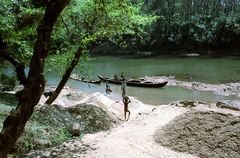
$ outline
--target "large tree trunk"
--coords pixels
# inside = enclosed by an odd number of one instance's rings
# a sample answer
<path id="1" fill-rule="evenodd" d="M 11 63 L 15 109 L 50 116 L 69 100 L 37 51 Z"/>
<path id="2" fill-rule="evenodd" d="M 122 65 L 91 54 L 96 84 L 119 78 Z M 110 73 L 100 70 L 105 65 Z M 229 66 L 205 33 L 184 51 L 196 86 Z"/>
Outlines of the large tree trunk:
<path id="1" fill-rule="evenodd" d="M 38 37 L 35 45 L 30 67 L 30 69 L 26 84 L 24 85 L 24 89 L 18 92 L 16 96 L 19 100 L 18 106 L 16 108 L 5 120 L 3 124 L 3 128 L 0 134 L 0 158 L 6 158 L 8 153 L 10 152 L 13 146 L 23 131 L 26 123 L 32 114 L 34 109 L 35 105 L 37 105 L 44 90 L 45 83 L 43 73 L 44 63 L 44 59 L 48 56 L 49 41 L 50 35 L 57 18 L 60 14 L 69 1 L 70 0 L 59 0 L 54 2 L 50 1 L 47 1 L 48 3 L 46 8 L 44 17 L 37 30 L 38 32 Z"/>
<path id="2" fill-rule="evenodd" d="M 53 93 L 52 96 L 49 97 L 45 103 L 51 105 L 53 102 L 58 96 L 68 80 L 73 70 L 77 64 L 80 58 L 82 51 L 82 50 L 80 47 L 75 54 L 75 56 L 71 63 L 71 64 L 67 69 L 56 89 Z"/>

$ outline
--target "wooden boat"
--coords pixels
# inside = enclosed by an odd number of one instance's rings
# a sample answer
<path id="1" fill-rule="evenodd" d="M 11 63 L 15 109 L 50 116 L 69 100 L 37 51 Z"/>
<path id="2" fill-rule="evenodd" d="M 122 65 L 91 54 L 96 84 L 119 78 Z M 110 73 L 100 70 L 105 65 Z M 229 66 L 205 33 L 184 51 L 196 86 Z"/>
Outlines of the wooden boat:
<path id="1" fill-rule="evenodd" d="M 82 78 L 78 77 L 78 75 L 74 74 L 70 76 L 71 79 L 83 82 L 88 83 L 96 84 L 100 84 L 101 82 L 101 80 L 86 80 Z"/>
<path id="2" fill-rule="evenodd" d="M 127 87 L 128 86 L 143 87 L 158 88 L 165 86 L 168 82 L 166 81 L 167 82 L 156 83 L 148 81 L 139 80 L 133 79 L 130 79 L 126 80 Z M 122 83 L 122 81 L 120 80 L 116 80 L 112 78 L 103 77 L 100 75 L 98 75 L 99 79 L 100 79 L 105 82 L 116 84 L 121 85 Z"/>

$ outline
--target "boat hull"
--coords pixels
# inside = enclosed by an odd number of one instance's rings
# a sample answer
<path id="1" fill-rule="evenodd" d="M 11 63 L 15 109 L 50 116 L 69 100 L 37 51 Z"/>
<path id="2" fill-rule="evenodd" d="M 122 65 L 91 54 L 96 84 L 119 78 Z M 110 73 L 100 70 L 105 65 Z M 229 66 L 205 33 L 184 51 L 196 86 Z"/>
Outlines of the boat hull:
<path id="1" fill-rule="evenodd" d="M 143 82 L 140 80 L 127 80 L 126 82 L 127 86 L 142 87 L 157 88 L 163 87 L 163 86 L 167 85 L 168 82 L 167 81 L 165 82 L 159 83 L 147 82 Z M 122 81 L 121 80 L 117 80 L 105 77 L 103 77 L 100 75 L 98 75 L 99 79 L 105 82 L 108 82 L 109 83 L 121 85 L 122 83 Z"/>

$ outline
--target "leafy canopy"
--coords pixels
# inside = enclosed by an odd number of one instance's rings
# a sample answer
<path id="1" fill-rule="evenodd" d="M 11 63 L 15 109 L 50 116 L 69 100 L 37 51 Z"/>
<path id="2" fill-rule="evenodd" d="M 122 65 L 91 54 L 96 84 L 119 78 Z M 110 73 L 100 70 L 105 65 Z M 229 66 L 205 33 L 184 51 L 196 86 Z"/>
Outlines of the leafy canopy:
<path id="1" fill-rule="evenodd" d="M 109 40 L 115 43 L 125 45 L 127 43 L 123 37 L 125 34 L 132 38 L 132 44 L 136 44 L 138 42 L 143 42 L 143 36 L 146 35 L 146 28 L 152 23 L 157 20 L 157 16 L 147 15 L 143 13 L 141 9 L 143 4 L 141 0 L 136 3 L 126 0 L 72 0 L 70 4 L 62 13 L 58 20 L 51 37 L 51 43 L 50 54 L 54 55 L 47 61 L 47 67 L 53 67 L 50 65 L 61 65 L 55 67 L 67 67 L 69 62 L 78 48 L 81 47 L 85 49 L 85 52 L 89 52 L 90 44 L 94 43 L 98 44 L 99 42 Z M 2 0 L 0 3 L 0 35 L 4 38 L 4 42 L 6 42 L 8 51 L 14 54 L 19 60 L 28 64 L 32 55 L 34 43 L 36 38 L 36 28 L 43 16 L 44 10 L 43 6 L 45 1 L 27 0 L 15 0 L 17 1 Z"/>
<path id="2" fill-rule="evenodd" d="M 59 20 L 56 28 L 53 33 L 52 37 L 54 42 L 52 48 L 53 54 L 61 54 L 61 57 L 53 57 L 52 59 L 48 60 L 50 64 L 58 65 L 57 68 L 62 67 L 64 62 L 67 68 L 68 64 L 72 58 L 78 47 L 83 47 L 85 50 L 85 55 L 83 59 L 80 63 L 83 65 L 88 65 L 83 61 L 88 61 L 89 59 L 87 55 L 89 52 L 90 44 L 108 40 L 118 44 L 126 44 L 123 37 L 125 35 L 131 36 L 133 43 L 140 39 L 144 36 L 145 30 L 150 24 L 157 20 L 157 16 L 148 15 L 141 13 L 141 7 L 143 3 L 133 4 L 129 1 L 115 0 L 74 0 L 64 11 L 61 18 Z M 81 67 L 77 69 L 82 69 Z"/>

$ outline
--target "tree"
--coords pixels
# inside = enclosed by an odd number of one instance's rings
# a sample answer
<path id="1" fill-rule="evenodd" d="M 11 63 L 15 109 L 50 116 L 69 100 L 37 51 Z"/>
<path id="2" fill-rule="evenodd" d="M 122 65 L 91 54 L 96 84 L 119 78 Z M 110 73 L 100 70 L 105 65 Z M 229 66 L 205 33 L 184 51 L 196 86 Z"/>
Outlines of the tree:
<path id="1" fill-rule="evenodd" d="M 51 96 L 47 99 L 46 104 L 51 104 L 57 97 L 61 91 L 68 80 L 73 70 L 78 63 L 80 57 L 83 51 L 90 49 L 91 45 L 97 41 L 100 41 L 104 39 L 110 39 L 115 42 L 124 42 L 121 37 L 125 34 L 132 35 L 135 37 L 140 37 L 144 32 L 144 27 L 145 27 L 154 21 L 157 17 L 146 15 L 140 15 L 140 10 L 139 6 L 133 5 L 127 1 L 117 0 L 90 0 L 83 2 L 79 3 L 79 1 L 75 1 L 74 5 L 70 10 L 66 10 L 68 16 L 74 18 L 70 20 L 75 21 L 75 25 L 70 25 L 76 27 L 81 28 L 81 34 L 80 38 L 75 41 L 80 41 L 80 45 L 73 58 L 71 62 L 67 68 L 61 80 L 56 89 Z M 77 16 L 73 16 L 72 10 L 78 10 L 77 14 Z"/>
<path id="2" fill-rule="evenodd" d="M 149 11 L 161 17 L 157 20 L 156 26 L 153 32 L 152 37 L 160 47 L 169 46 L 176 48 L 186 48 L 190 47 L 195 49 L 199 49 L 203 52 L 206 53 L 209 47 L 216 48 L 225 48 L 230 49 L 235 48 L 235 49 L 239 48 L 239 40 L 237 40 L 240 36 L 239 29 L 240 31 L 240 23 L 239 18 L 240 1 L 238 0 L 172 0 L 147 0 L 146 3 Z"/>
<path id="3" fill-rule="evenodd" d="M 143 32 L 143 27 L 149 24 L 157 18 L 140 15 L 140 9 L 127 1 L 115 0 L 114 1 L 104 0 L 106 1 L 98 0 L 74 1 L 73 4 L 78 4 L 79 8 L 68 8 L 61 18 L 57 20 L 63 10 L 70 0 L 63 0 L 37 1 L 33 0 L 31 1 L 14 1 L 14 7 L 11 6 L 11 2 L 5 1 L 8 7 L 4 7 L 3 13 L 0 6 L 0 14 L 5 14 L 7 10 L 10 14 L 5 18 L 1 19 L 0 24 L 9 26 L 12 31 L 6 30 L 0 28 L 0 58 L 8 61 L 14 65 L 18 80 L 25 88 L 15 94 L 19 101 L 17 106 L 6 119 L 3 124 L 3 128 L 0 134 L 0 157 L 5 157 L 23 131 L 26 123 L 32 114 L 35 106 L 37 105 L 44 90 L 45 85 L 44 74 L 44 69 L 45 59 L 48 57 L 49 51 L 53 54 L 60 50 L 54 50 L 54 45 L 63 49 L 65 45 L 69 49 L 73 43 L 79 46 L 72 61 L 67 68 L 63 78 L 50 101 L 51 102 L 56 98 L 67 81 L 70 74 L 76 65 L 82 53 L 90 48 L 92 43 L 106 39 L 110 39 L 115 42 L 123 42 L 122 35 L 127 34 L 134 36 L 140 36 Z M 29 63 L 30 70 L 27 76 L 25 74 L 25 65 L 22 61 Z M 64 45 L 58 45 L 57 41 L 62 38 L 64 40 L 69 39 L 69 43 L 64 43 Z M 68 25 L 64 20 L 68 19 L 73 20 L 74 25 Z M 53 26 L 56 26 L 52 36 L 53 44 L 50 48 L 50 38 L 53 30 Z M 58 33 L 59 29 L 62 32 L 67 31 L 64 37 L 60 37 Z M 33 29 L 38 23 L 37 35 L 35 36 Z M 43 19 L 39 25 L 37 20 L 44 13 Z M 35 46 L 32 42 L 36 36 Z M 31 49 L 34 46 L 33 53 L 29 53 Z M 37 13 L 37 18 L 32 13 Z M 46 10 L 42 10 L 46 4 Z M 24 12 L 19 8 L 25 8 Z M 5 25 L 7 24 L 14 24 L 12 25 Z"/>
<path id="4" fill-rule="evenodd" d="M 7 45 L 2 37 L 0 39 L 1 40 L 0 45 L 0 57 L 12 63 L 15 67 L 17 76 L 21 84 L 25 85 L 22 91 L 17 92 L 16 96 L 19 100 L 18 104 L 16 108 L 5 120 L 3 124 L 3 128 L 0 134 L 0 157 L 3 158 L 7 157 L 7 154 L 11 149 L 20 135 L 23 131 L 26 123 L 32 114 L 35 106 L 37 105 L 44 90 L 45 84 L 43 72 L 45 58 L 48 56 L 49 45 L 49 41 L 52 30 L 56 22 L 58 17 L 62 11 L 69 2 L 69 0 L 53 0 L 49 1 L 46 1 L 46 6 L 45 13 L 43 19 L 39 25 L 37 29 L 37 34 L 38 34 L 30 64 L 30 68 L 27 78 L 25 75 L 24 70 L 24 66 L 21 62 L 17 60 L 13 54 L 6 50 Z"/>

